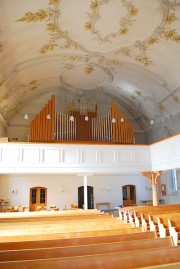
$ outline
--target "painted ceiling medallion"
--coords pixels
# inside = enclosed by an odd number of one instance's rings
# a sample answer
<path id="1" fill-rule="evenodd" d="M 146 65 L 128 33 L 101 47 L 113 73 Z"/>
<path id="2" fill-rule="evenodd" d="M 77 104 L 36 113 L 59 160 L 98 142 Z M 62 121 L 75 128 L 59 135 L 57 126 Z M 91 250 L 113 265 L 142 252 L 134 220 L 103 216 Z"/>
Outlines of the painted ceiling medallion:
<path id="1" fill-rule="evenodd" d="M 87 54 L 91 54 L 95 51 L 102 54 L 110 52 L 115 55 L 128 57 L 145 66 L 153 65 L 153 62 L 148 54 L 152 45 L 159 43 L 163 40 L 179 43 L 180 36 L 176 27 L 170 27 L 177 19 L 176 13 L 180 5 L 179 1 L 173 0 L 154 0 L 148 1 L 149 12 L 145 7 L 144 0 L 135 1 L 125 0 L 96 0 L 81 2 L 81 13 L 79 13 L 78 6 L 78 1 L 60 0 L 49 0 L 48 8 L 34 12 L 28 11 L 25 15 L 16 21 L 29 23 L 46 22 L 46 30 L 49 34 L 49 41 L 39 49 L 39 53 L 44 54 L 51 52 L 56 49 L 73 49 L 85 52 Z M 141 14 L 145 15 L 146 21 L 143 22 L 146 27 L 142 27 Z M 79 26 L 78 21 L 84 21 L 84 25 Z M 109 14 L 114 14 L 114 16 L 109 17 Z M 74 16 L 72 16 L 72 9 L 74 12 Z M 133 39 L 136 33 L 136 40 Z M 109 12 L 110 8 L 112 12 Z"/>
<path id="2" fill-rule="evenodd" d="M 110 71 L 106 68 L 97 64 L 96 65 L 92 64 L 90 64 L 87 66 L 82 65 L 78 66 L 75 66 L 71 64 L 69 64 L 65 66 L 65 70 L 60 76 L 60 80 L 63 85 L 72 90 L 81 91 L 85 91 L 99 88 L 109 84 L 113 79 L 113 77 Z"/>
<path id="3" fill-rule="evenodd" d="M 129 1 L 125 0 L 121 0 L 122 4 L 122 8 L 123 7 L 127 9 L 127 13 L 126 15 L 119 18 L 119 26 L 116 32 L 113 32 L 103 36 L 101 32 L 99 32 L 101 31 L 96 29 L 96 24 L 101 18 L 101 16 L 100 11 L 102 6 L 111 2 L 113 2 L 113 0 L 105 0 L 107 1 L 102 0 L 96 1 L 91 1 L 90 8 L 91 8 L 91 12 L 90 13 L 86 12 L 86 16 L 88 20 L 89 21 L 85 22 L 84 26 L 86 30 L 90 30 L 95 40 L 97 40 L 99 43 L 108 42 L 120 35 L 128 34 L 129 30 L 129 28 L 133 25 L 134 19 L 138 12 L 138 9 Z M 119 9 L 119 14 L 121 14 L 120 10 Z"/>

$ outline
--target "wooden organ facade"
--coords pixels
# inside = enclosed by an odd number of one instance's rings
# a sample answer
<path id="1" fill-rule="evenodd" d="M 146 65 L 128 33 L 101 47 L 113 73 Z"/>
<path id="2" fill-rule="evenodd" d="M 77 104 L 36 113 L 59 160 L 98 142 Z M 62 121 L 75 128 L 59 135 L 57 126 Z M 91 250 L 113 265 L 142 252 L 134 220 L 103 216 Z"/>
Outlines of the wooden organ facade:
<path id="1" fill-rule="evenodd" d="M 68 115 L 57 110 L 55 106 L 55 96 L 52 96 L 51 98 L 45 106 L 40 112 L 32 121 L 30 125 L 30 133 L 29 138 L 30 142 L 83 142 L 106 143 L 129 144 L 134 144 L 134 137 L 133 130 L 132 126 L 123 113 L 118 108 L 113 100 L 111 102 L 111 111 L 107 115 L 101 116 L 97 116 L 97 106 L 90 110 L 85 111 L 80 109 L 74 109 L 73 107 L 69 107 Z"/>

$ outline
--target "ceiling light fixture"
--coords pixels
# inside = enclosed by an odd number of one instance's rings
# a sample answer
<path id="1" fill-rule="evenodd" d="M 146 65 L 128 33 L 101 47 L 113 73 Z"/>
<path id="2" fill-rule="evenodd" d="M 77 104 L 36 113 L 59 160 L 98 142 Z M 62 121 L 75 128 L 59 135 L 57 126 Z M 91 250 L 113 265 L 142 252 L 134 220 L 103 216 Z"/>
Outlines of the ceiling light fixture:
<path id="1" fill-rule="evenodd" d="M 74 122 L 74 116 L 70 116 L 69 120 L 71 121 L 69 122 Z"/>
<path id="2" fill-rule="evenodd" d="M 120 121 L 122 124 L 124 122 L 124 118 L 121 118 Z"/>
<path id="3" fill-rule="evenodd" d="M 113 124 L 116 123 L 116 119 L 114 118 L 112 118 L 112 122 Z"/>
<path id="4" fill-rule="evenodd" d="M 47 114 L 47 119 L 50 120 L 51 120 L 51 115 L 49 114 Z"/>
<path id="5" fill-rule="evenodd" d="M 27 114 L 28 113 L 24 114 L 24 119 L 27 120 L 29 119 L 29 115 Z"/>

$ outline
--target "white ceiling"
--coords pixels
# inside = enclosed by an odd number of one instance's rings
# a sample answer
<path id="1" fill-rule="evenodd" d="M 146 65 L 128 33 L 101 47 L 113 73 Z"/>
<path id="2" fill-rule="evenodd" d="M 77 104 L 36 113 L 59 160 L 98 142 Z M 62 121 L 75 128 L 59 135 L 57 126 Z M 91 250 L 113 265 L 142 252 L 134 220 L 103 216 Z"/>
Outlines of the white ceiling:
<path id="1" fill-rule="evenodd" d="M 14 115 L 30 102 L 48 93 L 55 92 L 59 95 L 65 91 L 71 92 L 76 95 L 91 94 L 95 97 L 100 92 L 114 99 L 123 108 L 128 111 L 133 120 L 137 121 L 143 130 L 147 129 L 152 118 L 155 122 L 165 121 L 174 116 L 180 116 L 180 0 L 174 0 L 63 0 L 0 0 L 0 114 L 0 118 L 8 123 Z"/>

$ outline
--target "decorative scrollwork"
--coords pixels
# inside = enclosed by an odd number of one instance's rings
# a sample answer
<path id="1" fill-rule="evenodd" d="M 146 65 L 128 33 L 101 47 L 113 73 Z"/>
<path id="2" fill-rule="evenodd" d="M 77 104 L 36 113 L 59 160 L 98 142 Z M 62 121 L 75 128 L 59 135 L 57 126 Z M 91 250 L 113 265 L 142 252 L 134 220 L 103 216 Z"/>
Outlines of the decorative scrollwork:
<path id="1" fill-rule="evenodd" d="M 15 21 L 18 22 L 28 22 L 26 23 L 35 22 L 39 22 L 37 21 L 41 22 L 51 16 L 51 12 L 50 14 L 49 12 L 42 9 L 38 10 L 40 11 L 34 13 L 30 12 L 25 13 L 25 15 L 19 19 Z"/>
<path id="2" fill-rule="evenodd" d="M 94 67 L 92 65 L 88 65 L 90 66 L 85 67 L 85 70 L 86 74 L 90 74 L 94 71 Z"/>
<path id="3" fill-rule="evenodd" d="M 166 0 L 158 0 L 159 8 L 162 14 L 162 18 L 152 33 L 152 35 L 147 37 L 145 40 L 135 40 L 134 43 L 128 46 L 122 46 L 111 51 L 116 55 L 122 55 L 130 58 L 146 67 L 152 65 L 153 63 L 148 54 L 151 46 L 158 43 L 163 39 L 178 43 L 180 42 L 180 35 L 175 27 L 169 27 L 177 20 L 176 11 L 180 5 L 179 1 L 173 0 L 172 1 Z M 21 18 L 15 21 L 18 22 L 34 23 L 46 21 L 46 31 L 50 34 L 49 42 L 43 45 L 39 50 L 39 54 L 45 54 L 52 51 L 57 48 L 64 49 L 72 48 L 76 50 L 78 49 L 86 53 L 95 55 L 81 44 L 70 38 L 68 31 L 63 31 L 59 22 L 59 18 L 61 15 L 61 6 L 62 0 L 49 0 L 49 5 L 52 7 L 47 7 L 47 9 L 41 9 L 34 13 L 29 11 Z M 135 17 L 139 15 L 139 9 L 129 0 L 121 0 L 123 7 L 127 9 L 126 16 L 119 18 L 119 29 L 104 36 L 96 27 L 96 24 L 101 17 L 100 11 L 102 6 L 113 1 L 114 0 L 92 0 L 90 3 L 90 12 L 86 12 L 85 14 L 88 19 L 84 24 L 85 29 L 91 32 L 93 40 L 97 40 L 99 44 L 113 41 L 112 40 L 120 36 L 130 34 L 130 28 L 135 20 Z M 0 42 L 0 52 L 2 49 L 2 45 Z M 99 55 L 96 56 L 100 59 Z M 57 41 L 61 40 L 61 42 Z"/>
<path id="4" fill-rule="evenodd" d="M 100 31 L 97 30 L 95 26 L 96 22 L 100 19 L 100 9 L 103 5 L 108 3 L 109 2 L 114 1 L 112 0 L 105 0 L 107 1 L 101 0 L 97 0 L 95 1 L 91 1 L 90 7 L 91 9 L 91 13 L 86 12 L 86 16 L 88 20 L 89 21 L 85 22 L 84 26 L 86 30 L 90 30 L 93 35 L 95 36 L 94 39 L 98 41 L 100 43 L 106 42 L 110 42 L 112 40 L 111 39 L 115 38 L 120 35 L 124 35 L 128 33 L 129 31 L 129 27 L 132 26 L 133 20 L 134 22 L 133 17 L 137 16 L 138 10 L 130 1 L 125 0 L 121 0 L 123 7 L 124 5 L 127 9 L 127 15 L 124 17 L 120 18 L 119 23 L 119 27 L 118 31 L 110 33 L 111 34 L 106 35 L 103 37 Z"/>

